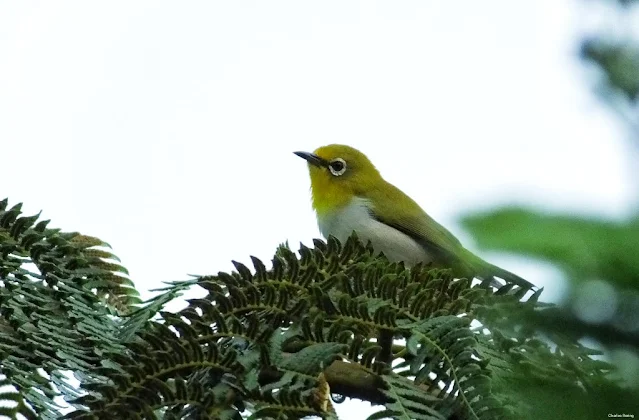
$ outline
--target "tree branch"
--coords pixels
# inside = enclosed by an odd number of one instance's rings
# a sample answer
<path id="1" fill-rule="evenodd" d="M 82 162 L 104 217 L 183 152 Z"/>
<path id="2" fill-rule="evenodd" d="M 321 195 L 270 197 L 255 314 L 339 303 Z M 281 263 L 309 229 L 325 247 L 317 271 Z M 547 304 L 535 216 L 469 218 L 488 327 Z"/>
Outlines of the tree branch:
<path id="1" fill-rule="evenodd" d="M 340 394 L 351 398 L 355 398 L 371 402 L 373 404 L 380 405 L 386 403 L 389 399 L 380 391 L 385 387 L 382 379 L 377 375 L 369 371 L 360 365 L 341 361 L 334 361 L 324 372 L 332 393 Z"/>

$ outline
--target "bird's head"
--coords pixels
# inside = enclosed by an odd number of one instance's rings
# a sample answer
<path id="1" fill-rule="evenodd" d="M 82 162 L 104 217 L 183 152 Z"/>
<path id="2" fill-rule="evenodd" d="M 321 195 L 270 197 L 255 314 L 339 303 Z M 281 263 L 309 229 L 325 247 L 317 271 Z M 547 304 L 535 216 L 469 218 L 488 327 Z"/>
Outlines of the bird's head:
<path id="1" fill-rule="evenodd" d="M 319 214 L 330 212 L 348 204 L 355 197 L 366 197 L 368 191 L 379 186 L 383 181 L 377 169 L 363 153 L 349 146 L 333 144 L 318 148 L 313 153 L 303 152 L 293 152 L 308 162 L 311 184 L 313 206 Z"/>

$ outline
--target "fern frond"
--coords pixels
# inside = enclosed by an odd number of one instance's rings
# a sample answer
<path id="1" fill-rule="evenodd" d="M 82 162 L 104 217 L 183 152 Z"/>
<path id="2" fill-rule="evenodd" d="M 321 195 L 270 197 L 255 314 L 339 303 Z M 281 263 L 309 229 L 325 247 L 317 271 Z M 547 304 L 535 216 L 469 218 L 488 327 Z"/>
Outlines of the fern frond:
<path id="1" fill-rule="evenodd" d="M 412 381 L 396 374 L 381 375 L 385 385 L 383 392 L 389 398 L 385 410 L 379 411 L 368 417 L 368 420 L 384 419 L 391 418 L 399 420 L 444 420 L 448 418 L 434 408 L 439 404 L 440 399 L 428 393 L 426 389 L 417 385 Z"/>
<path id="2" fill-rule="evenodd" d="M 593 352 L 568 337 L 543 337 L 521 319 L 549 307 L 538 302 L 539 294 L 511 284 L 494 290 L 452 276 L 451 271 L 418 265 L 407 270 L 402 264 L 391 263 L 353 236 L 343 244 L 331 237 L 325 242 L 315 239 L 313 247 L 300 246 L 299 256 L 285 245 L 278 248 L 269 267 L 253 256 L 250 266 L 234 261 L 235 271 L 170 283 L 159 295 L 135 309 L 137 299 L 126 270 L 99 239 L 47 228 L 48 221 L 37 223 L 37 216 L 20 217 L 20 205 L 7 210 L 7 200 L 0 202 L 0 369 L 17 391 L 0 395 L 12 417 L 20 414 L 57 419 L 59 412 L 52 399 L 62 392 L 76 410 L 66 418 L 205 418 L 238 419 L 248 407 L 254 418 L 335 418 L 329 399 L 332 391 L 386 406 L 370 418 L 435 419 L 447 418 L 468 419 L 523 418 L 532 405 L 530 396 L 540 385 L 563 386 L 576 396 L 604 390 L 612 366 L 592 359 Z M 208 295 L 187 301 L 187 307 L 175 313 L 164 310 L 165 305 L 188 289 L 201 286 Z M 70 386 L 61 372 L 70 368 L 81 381 L 80 390 Z"/>
<path id="3" fill-rule="evenodd" d="M 123 351 L 116 334 L 118 326 L 113 315 L 119 311 L 127 311 L 139 300 L 125 269 L 118 264 L 114 255 L 96 248 L 105 245 L 100 239 L 48 228 L 49 221 L 36 222 L 40 215 L 21 216 L 21 203 L 9 208 L 7 199 L 0 201 L 0 373 L 6 376 L 5 381 L 16 389 L 24 399 L 16 407 L 30 406 L 40 418 L 58 418 L 60 407 L 52 400 L 60 393 L 69 398 L 77 397 L 78 393 L 61 372 L 65 370 L 74 370 L 78 376 L 93 377 L 105 353 Z M 8 393 L 5 400 L 15 399 Z"/>

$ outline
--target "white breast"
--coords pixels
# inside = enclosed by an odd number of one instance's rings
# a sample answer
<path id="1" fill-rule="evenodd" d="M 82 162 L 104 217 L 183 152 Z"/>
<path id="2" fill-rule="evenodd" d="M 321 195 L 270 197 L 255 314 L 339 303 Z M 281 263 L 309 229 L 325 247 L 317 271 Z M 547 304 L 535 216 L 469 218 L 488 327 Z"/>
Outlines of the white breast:
<path id="1" fill-rule="evenodd" d="M 374 249 L 378 252 L 382 252 L 390 261 L 404 261 L 407 266 L 412 266 L 419 262 L 429 263 L 432 259 L 421 245 L 405 234 L 393 228 L 374 219 L 369 212 L 370 203 L 366 200 L 361 198 L 354 198 L 348 205 L 322 216 L 318 215 L 318 223 L 320 231 L 325 238 L 332 234 L 343 243 L 349 238 L 354 230 L 360 239 L 365 243 L 370 240 Z"/>

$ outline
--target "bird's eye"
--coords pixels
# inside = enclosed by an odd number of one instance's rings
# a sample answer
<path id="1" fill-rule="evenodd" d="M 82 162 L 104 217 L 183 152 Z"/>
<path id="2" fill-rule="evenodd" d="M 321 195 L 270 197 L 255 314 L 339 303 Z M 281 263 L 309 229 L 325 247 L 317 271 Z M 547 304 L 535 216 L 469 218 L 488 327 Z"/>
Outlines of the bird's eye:
<path id="1" fill-rule="evenodd" d="M 332 160 L 329 164 L 329 169 L 331 173 L 335 176 L 338 176 L 343 175 L 346 169 L 346 163 L 343 159 L 339 158 Z"/>

